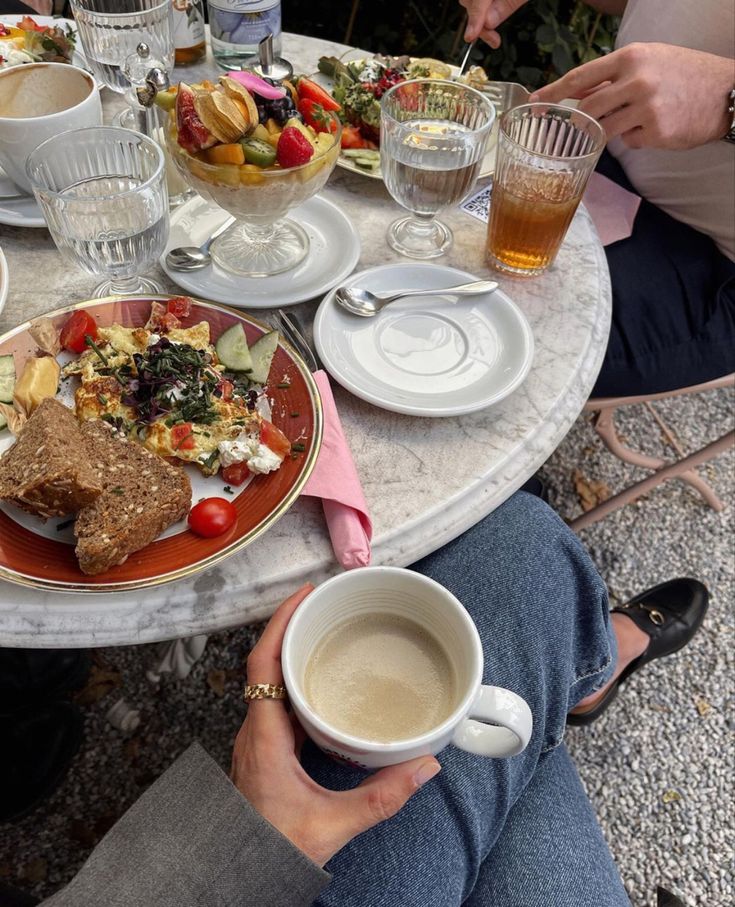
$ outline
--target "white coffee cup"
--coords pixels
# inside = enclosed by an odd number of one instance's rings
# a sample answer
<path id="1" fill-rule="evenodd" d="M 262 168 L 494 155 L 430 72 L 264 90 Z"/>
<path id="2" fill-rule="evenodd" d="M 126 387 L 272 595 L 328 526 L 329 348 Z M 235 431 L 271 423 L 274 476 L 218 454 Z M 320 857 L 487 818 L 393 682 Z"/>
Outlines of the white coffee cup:
<path id="1" fill-rule="evenodd" d="M 483 650 L 478 632 L 469 614 L 456 597 L 435 581 L 407 569 L 387 567 L 366 567 L 339 574 L 316 588 L 299 606 L 289 623 L 282 646 L 282 664 L 285 683 L 294 712 L 309 736 L 324 752 L 364 768 L 373 769 L 401 762 L 418 756 L 437 753 L 450 743 L 479 756 L 506 757 L 518 754 L 528 745 L 533 725 L 531 711 L 525 700 L 509 690 L 482 684 Z M 331 726 L 316 713 L 304 695 L 304 678 L 307 665 L 317 644 L 336 626 L 349 618 L 375 613 L 405 617 L 417 623 L 441 642 L 455 669 L 459 690 L 458 703 L 449 717 L 436 727 L 420 736 L 388 743 L 371 741 L 351 736 Z"/>
<path id="2" fill-rule="evenodd" d="M 32 190 L 25 171 L 26 160 L 32 151 L 45 140 L 59 133 L 74 129 L 102 124 L 102 111 L 99 92 L 91 75 L 78 67 L 62 63 L 30 63 L 0 71 L 0 163 L 9 177 L 21 190 L 30 194 Z"/>

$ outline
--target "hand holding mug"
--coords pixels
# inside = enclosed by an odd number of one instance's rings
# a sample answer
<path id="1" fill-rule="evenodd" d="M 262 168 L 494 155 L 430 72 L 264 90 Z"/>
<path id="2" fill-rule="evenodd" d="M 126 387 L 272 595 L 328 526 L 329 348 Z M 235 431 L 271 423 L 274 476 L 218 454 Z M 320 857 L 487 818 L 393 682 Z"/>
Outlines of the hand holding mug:
<path id="1" fill-rule="evenodd" d="M 237 736 L 232 757 L 231 780 L 256 810 L 312 860 L 322 866 L 355 836 L 395 814 L 418 788 L 440 771 L 439 763 L 432 756 L 423 756 L 376 772 L 352 790 L 339 792 L 327 790 L 314 782 L 300 765 L 299 757 L 305 734 L 293 716 L 289 714 L 283 701 L 264 699 L 250 702 L 247 716 Z M 297 607 L 314 588 L 307 584 L 283 603 L 273 616 L 261 638 L 248 657 L 247 671 L 248 683 L 282 684 L 281 649 L 286 628 Z"/>

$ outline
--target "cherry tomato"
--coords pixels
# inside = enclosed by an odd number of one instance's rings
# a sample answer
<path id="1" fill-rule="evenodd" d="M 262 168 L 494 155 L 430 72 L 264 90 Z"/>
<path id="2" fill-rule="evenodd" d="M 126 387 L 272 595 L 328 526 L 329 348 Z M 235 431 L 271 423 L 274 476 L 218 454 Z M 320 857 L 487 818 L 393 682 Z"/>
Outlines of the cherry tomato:
<path id="1" fill-rule="evenodd" d="M 308 99 L 322 106 L 322 108 L 328 111 L 338 111 L 342 108 L 339 103 L 323 88 L 315 82 L 305 77 L 298 79 L 297 88 L 298 94 L 300 99 Z"/>
<path id="2" fill-rule="evenodd" d="M 235 524 L 237 517 L 237 512 L 235 507 L 231 502 L 219 497 L 211 497 L 203 500 L 196 504 L 191 510 L 188 517 L 189 526 L 194 533 L 205 538 L 212 538 L 225 533 Z"/>
<path id="3" fill-rule="evenodd" d="M 298 109 L 304 119 L 306 125 L 310 126 L 317 132 L 335 132 L 337 128 L 337 124 L 334 118 L 326 112 L 324 108 L 318 103 L 308 98 L 302 98 L 298 104 Z"/>
<path id="4" fill-rule="evenodd" d="M 171 431 L 171 439 L 173 450 L 192 450 L 195 446 L 195 440 L 192 429 L 192 423 L 185 422 L 172 426 Z"/>
<path id="5" fill-rule="evenodd" d="M 357 126 L 344 125 L 341 138 L 341 147 L 348 149 L 373 148 L 374 144 L 365 139 Z"/>
<path id="6" fill-rule="evenodd" d="M 261 443 L 265 445 L 278 456 L 282 459 L 291 451 L 291 441 L 274 425 L 270 421 L 264 420 L 262 424 L 259 439 Z"/>
<path id="7" fill-rule="evenodd" d="M 250 471 L 246 463 L 244 462 L 237 462 L 222 468 L 221 473 L 223 481 L 230 485 L 237 486 L 241 485 L 250 474 Z"/>
<path id="8" fill-rule="evenodd" d="M 167 305 L 167 312 L 179 319 L 184 319 L 190 314 L 191 306 L 191 300 L 189 297 L 179 296 L 168 300 Z"/>
<path id="9" fill-rule="evenodd" d="M 97 325 L 93 318 L 86 312 L 82 310 L 77 310 L 70 315 L 60 332 L 60 343 L 63 348 L 76 353 L 83 353 L 87 347 L 85 338 L 88 334 L 94 342 L 98 336 Z"/>

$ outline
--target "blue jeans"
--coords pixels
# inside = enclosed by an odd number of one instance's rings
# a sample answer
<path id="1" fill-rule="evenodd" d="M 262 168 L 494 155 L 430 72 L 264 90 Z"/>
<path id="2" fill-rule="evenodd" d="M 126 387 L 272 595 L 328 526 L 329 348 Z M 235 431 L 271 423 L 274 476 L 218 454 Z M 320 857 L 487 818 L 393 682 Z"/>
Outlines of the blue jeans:
<path id="1" fill-rule="evenodd" d="M 471 613 L 483 642 L 485 665 L 483 682 L 510 688 L 525 698 L 533 711 L 534 731 L 526 751 L 509 759 L 484 759 L 450 746 L 439 755 L 442 773 L 419 791 L 395 817 L 357 837 L 327 864 L 334 879 L 316 903 L 324 907 L 512 907 L 621 907 L 629 903 L 575 769 L 562 743 L 567 711 L 606 682 L 615 666 L 615 637 L 610 627 L 606 588 L 578 539 L 541 500 L 519 492 L 478 525 L 413 567 L 451 590 Z M 360 772 L 330 760 L 309 744 L 302 759 L 308 771 L 322 786 L 346 790 L 360 781 Z"/>

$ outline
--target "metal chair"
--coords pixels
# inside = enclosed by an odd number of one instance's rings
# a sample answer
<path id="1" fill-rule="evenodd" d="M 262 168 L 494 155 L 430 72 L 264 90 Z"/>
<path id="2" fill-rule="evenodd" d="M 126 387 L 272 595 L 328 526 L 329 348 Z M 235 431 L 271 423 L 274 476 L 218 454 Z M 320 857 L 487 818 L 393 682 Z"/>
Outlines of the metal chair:
<path id="1" fill-rule="evenodd" d="M 696 471 L 697 467 L 717 456 L 735 444 L 735 430 L 730 430 L 718 439 L 689 455 L 682 450 L 674 435 L 651 404 L 657 400 L 722 388 L 735 387 L 735 373 L 709 382 L 660 394 L 629 397 L 617 397 L 590 399 L 585 406 L 584 411 L 595 413 L 592 421 L 596 431 L 609 451 L 625 462 L 655 470 L 653 474 L 627 488 L 583 514 L 570 523 L 571 528 L 577 531 L 596 522 L 671 478 L 678 478 L 686 482 L 699 492 L 710 507 L 719 513 L 725 506 L 714 490 Z M 643 403 L 651 413 L 669 442 L 680 458 L 672 462 L 627 448 L 618 435 L 614 421 L 615 413 L 620 407 Z"/>

